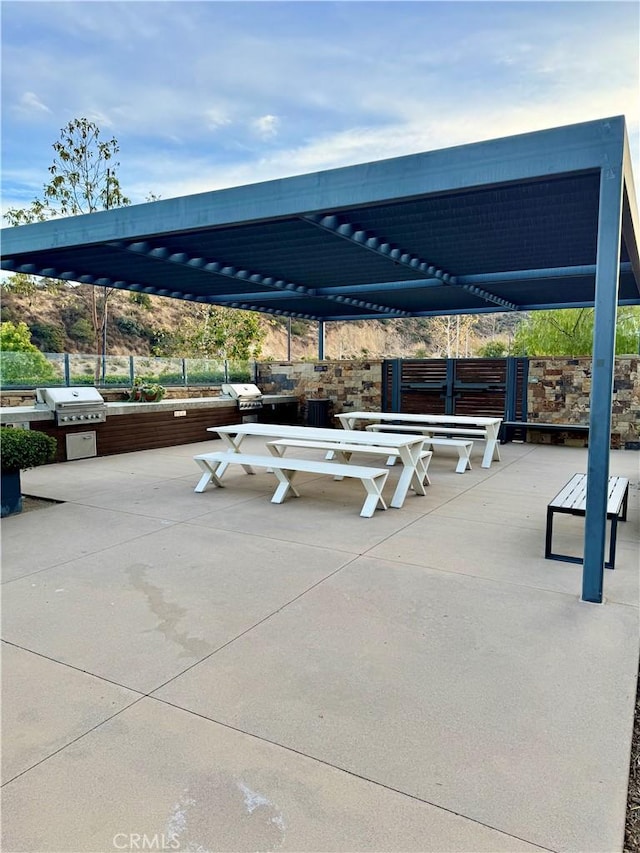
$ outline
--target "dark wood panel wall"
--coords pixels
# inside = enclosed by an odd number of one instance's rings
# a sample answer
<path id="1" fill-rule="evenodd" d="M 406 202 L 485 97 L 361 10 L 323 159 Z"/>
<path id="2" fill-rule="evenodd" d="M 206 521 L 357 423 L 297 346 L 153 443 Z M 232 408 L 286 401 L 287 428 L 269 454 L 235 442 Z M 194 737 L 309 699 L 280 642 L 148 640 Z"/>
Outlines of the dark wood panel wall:
<path id="1" fill-rule="evenodd" d="M 30 426 L 56 438 L 58 447 L 56 458 L 58 462 L 66 461 L 66 435 L 91 431 L 96 433 L 97 456 L 102 456 L 214 440 L 217 436 L 206 430 L 210 427 L 237 424 L 241 418 L 236 406 L 197 409 L 187 409 L 184 416 L 176 417 L 173 411 L 153 411 L 133 414 L 108 416 L 104 423 L 88 424 L 84 427 L 68 427 L 35 422 Z M 269 409 L 268 417 L 279 416 L 278 423 L 294 423 L 297 416 L 297 404 L 282 404 Z"/>
<path id="2" fill-rule="evenodd" d="M 383 382 L 382 397 L 386 411 L 399 411 L 405 413 L 419 413 L 473 415 L 504 417 L 513 400 L 513 412 L 511 416 L 522 415 L 522 410 L 526 405 L 526 359 L 512 358 L 508 359 L 430 359 L 418 360 L 406 359 L 388 360 L 383 363 L 382 376 Z"/>

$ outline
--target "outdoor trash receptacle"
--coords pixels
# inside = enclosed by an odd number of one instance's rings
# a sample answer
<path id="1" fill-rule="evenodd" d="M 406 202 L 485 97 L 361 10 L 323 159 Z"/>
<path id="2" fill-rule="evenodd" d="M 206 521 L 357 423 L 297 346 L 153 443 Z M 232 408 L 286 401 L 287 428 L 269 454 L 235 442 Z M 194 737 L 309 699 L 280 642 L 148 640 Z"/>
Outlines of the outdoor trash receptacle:
<path id="1" fill-rule="evenodd" d="M 312 398 L 307 400 L 307 425 L 315 427 L 331 427 L 330 412 L 331 400 L 328 398 Z"/>

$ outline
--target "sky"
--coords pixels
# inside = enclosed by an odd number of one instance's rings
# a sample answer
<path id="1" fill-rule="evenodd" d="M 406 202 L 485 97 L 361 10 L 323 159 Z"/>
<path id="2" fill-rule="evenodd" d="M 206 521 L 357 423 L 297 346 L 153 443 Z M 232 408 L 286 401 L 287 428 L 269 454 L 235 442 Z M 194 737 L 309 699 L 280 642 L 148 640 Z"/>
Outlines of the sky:
<path id="1" fill-rule="evenodd" d="M 23 207 L 42 193 L 61 128 L 74 118 L 86 117 L 99 125 L 102 139 L 117 138 L 120 148 L 118 173 L 122 190 L 137 204 L 152 195 L 168 198 L 430 150 L 622 114 L 626 115 L 636 187 L 640 173 L 639 3 L 635 2 L 568 2 L 383 0 L 305 1 L 177 0 L 1 0 L 2 96 L 2 208 Z"/>

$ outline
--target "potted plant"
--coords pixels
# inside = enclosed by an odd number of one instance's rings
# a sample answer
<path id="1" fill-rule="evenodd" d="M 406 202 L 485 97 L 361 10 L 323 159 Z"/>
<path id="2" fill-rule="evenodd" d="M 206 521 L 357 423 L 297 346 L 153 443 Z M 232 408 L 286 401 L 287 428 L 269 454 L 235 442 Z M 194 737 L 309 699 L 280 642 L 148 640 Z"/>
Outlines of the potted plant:
<path id="1" fill-rule="evenodd" d="M 22 503 L 20 471 L 54 461 L 58 444 L 54 438 L 39 431 L 3 426 L 0 430 L 0 450 L 1 454 L 0 477 L 1 517 L 21 512 Z"/>
<path id="2" fill-rule="evenodd" d="M 146 380 L 135 379 L 126 399 L 129 402 L 157 402 L 163 399 L 166 392 L 164 387 L 158 383 L 151 382 Z"/>

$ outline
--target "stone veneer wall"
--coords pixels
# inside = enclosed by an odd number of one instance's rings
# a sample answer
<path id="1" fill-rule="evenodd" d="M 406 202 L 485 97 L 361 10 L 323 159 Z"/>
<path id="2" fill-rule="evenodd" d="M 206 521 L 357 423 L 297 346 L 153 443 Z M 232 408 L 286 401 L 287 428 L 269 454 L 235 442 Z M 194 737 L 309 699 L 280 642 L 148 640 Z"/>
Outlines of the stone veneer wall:
<path id="1" fill-rule="evenodd" d="M 291 362 L 258 363 L 257 383 L 264 394 L 287 393 L 299 396 L 303 418 L 307 398 L 330 398 L 332 414 L 348 410 L 373 410 L 381 408 L 382 362 L 377 360 L 361 361 Z M 530 359 L 528 390 L 528 419 L 532 421 L 564 423 L 588 423 L 591 386 L 591 357 Z M 612 448 L 622 447 L 640 441 L 640 356 L 620 356 L 615 362 L 612 414 Z M 219 388 L 168 388 L 167 398 L 213 396 L 219 392 Z M 1 405 L 6 406 L 30 405 L 34 403 L 34 391 L 18 392 L 8 391 L 2 394 Z M 122 399 L 122 392 L 105 391 L 104 396 L 108 401 Z M 529 436 L 538 441 L 558 440 L 558 435 L 550 439 L 550 433 Z"/>
<path id="2" fill-rule="evenodd" d="M 382 376 L 382 361 L 293 362 L 259 363 L 257 383 L 264 393 L 292 393 L 300 398 L 303 418 L 306 398 L 329 398 L 332 402 L 332 413 L 338 413 L 346 409 L 361 410 L 381 409 Z M 577 358 L 532 358 L 529 363 L 528 402 L 528 420 L 549 423 L 588 424 L 591 386 L 591 357 Z M 640 436 L 640 357 L 624 356 L 616 358 L 612 412 L 612 448 L 618 448 L 638 441 Z M 585 444 L 583 439 L 573 439 L 562 434 L 536 433 L 530 430 L 529 440 Z"/>
<path id="3" fill-rule="evenodd" d="M 591 388 L 591 357 L 576 358 L 560 358 L 530 359 L 527 395 L 528 407 L 528 420 L 552 423 L 588 423 Z M 622 356 L 615 359 L 611 433 L 611 447 L 618 448 L 639 441 L 640 425 L 640 357 Z"/>
<path id="4" fill-rule="evenodd" d="M 376 410 L 381 408 L 382 377 L 382 361 L 353 361 L 294 362 L 281 362 L 261 363 L 257 365 L 258 372 L 257 383 L 264 394 L 283 393 L 294 394 L 299 397 L 301 414 L 304 419 L 306 409 L 306 400 L 312 398 L 331 399 L 331 414 L 339 413 L 346 409 L 359 410 Z"/>

